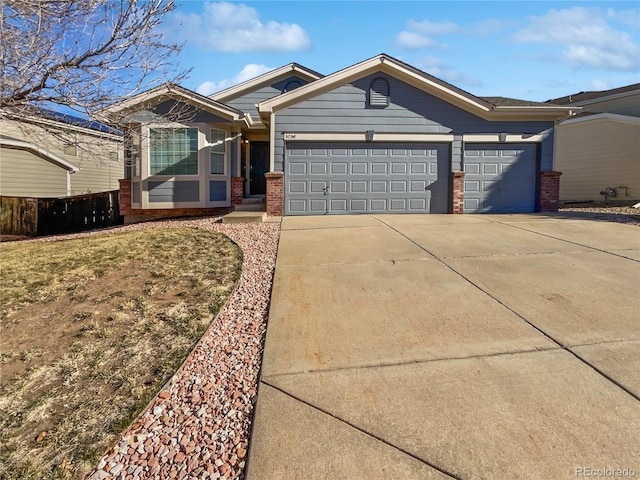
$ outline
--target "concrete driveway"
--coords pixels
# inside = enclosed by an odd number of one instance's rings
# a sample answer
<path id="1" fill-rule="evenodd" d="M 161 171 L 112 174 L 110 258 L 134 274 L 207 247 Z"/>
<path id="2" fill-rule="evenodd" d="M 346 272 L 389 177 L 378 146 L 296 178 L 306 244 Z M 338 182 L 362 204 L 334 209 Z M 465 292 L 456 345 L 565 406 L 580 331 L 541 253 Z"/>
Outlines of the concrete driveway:
<path id="1" fill-rule="evenodd" d="M 640 473 L 640 227 L 533 213 L 529 215 L 411 215 L 287 217 L 283 222 L 247 475 L 248 480 L 283 479 L 572 479 L 614 471 Z"/>

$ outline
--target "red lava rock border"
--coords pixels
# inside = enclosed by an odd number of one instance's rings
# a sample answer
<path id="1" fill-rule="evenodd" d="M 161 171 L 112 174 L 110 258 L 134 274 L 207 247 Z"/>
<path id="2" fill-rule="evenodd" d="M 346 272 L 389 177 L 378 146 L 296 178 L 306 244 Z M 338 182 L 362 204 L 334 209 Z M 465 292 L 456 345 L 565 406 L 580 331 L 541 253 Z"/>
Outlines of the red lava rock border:
<path id="1" fill-rule="evenodd" d="M 239 245 L 244 255 L 242 271 L 238 286 L 179 370 L 163 388 L 158 395 L 103 457 L 88 478 L 92 480 L 116 479 L 120 480 L 161 479 L 243 479 L 250 429 L 255 401 L 280 231 L 280 223 L 220 224 L 215 217 L 131 225 L 107 230 L 37 239 L 32 241 L 50 241 L 154 228 L 190 227 L 222 233 Z"/>

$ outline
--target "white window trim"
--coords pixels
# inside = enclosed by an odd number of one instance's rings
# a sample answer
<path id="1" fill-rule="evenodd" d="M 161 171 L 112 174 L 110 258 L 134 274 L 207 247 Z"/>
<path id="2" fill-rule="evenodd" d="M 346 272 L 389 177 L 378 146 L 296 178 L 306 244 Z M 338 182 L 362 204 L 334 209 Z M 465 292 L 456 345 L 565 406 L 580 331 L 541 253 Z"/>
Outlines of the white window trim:
<path id="1" fill-rule="evenodd" d="M 228 140 L 231 135 L 229 130 L 221 128 L 214 127 L 210 127 L 208 133 L 207 137 L 208 147 L 208 160 L 207 164 L 208 168 L 207 171 L 208 176 L 213 177 L 224 177 L 228 176 L 229 172 L 230 162 L 230 152 L 227 144 L 231 144 L 231 140 Z M 217 131 L 223 132 L 223 140 L 224 150 L 223 173 L 212 173 L 212 153 L 213 153 L 211 144 L 212 140 L 212 134 L 214 130 Z"/>
<path id="2" fill-rule="evenodd" d="M 167 180 L 175 178 L 187 180 L 192 179 L 199 178 L 201 165 L 199 159 L 200 141 L 199 137 L 200 133 L 199 127 L 179 125 L 175 126 L 155 125 L 149 125 L 147 128 L 146 143 L 147 151 L 146 158 L 147 170 L 144 176 L 145 180 L 150 178 L 162 180 Z M 178 174 L 180 175 L 172 174 L 164 175 L 151 173 L 151 130 L 164 130 L 193 129 L 197 131 L 198 145 L 196 153 L 198 159 L 197 166 L 197 172 L 194 174 Z"/>

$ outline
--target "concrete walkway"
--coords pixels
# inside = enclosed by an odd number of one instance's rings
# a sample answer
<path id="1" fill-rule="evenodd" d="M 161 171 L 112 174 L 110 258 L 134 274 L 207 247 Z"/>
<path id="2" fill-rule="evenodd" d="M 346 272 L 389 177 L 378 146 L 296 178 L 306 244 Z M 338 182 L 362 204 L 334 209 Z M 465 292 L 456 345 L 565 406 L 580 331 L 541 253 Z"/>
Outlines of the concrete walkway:
<path id="1" fill-rule="evenodd" d="M 640 474 L 640 227 L 533 213 L 529 215 L 411 215 L 286 217 L 283 222 L 247 475 L 248 480 L 293 479 L 575 479 L 603 469 L 628 469 Z"/>

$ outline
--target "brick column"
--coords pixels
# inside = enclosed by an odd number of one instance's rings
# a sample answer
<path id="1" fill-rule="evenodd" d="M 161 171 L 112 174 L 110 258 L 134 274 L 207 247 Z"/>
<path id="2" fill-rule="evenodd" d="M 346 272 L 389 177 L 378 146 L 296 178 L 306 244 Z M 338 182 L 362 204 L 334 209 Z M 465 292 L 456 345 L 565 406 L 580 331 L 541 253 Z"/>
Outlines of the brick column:
<path id="1" fill-rule="evenodd" d="M 464 171 L 453 171 L 452 174 L 452 194 L 453 199 L 452 212 L 454 214 L 462 214 L 464 209 Z"/>
<path id="2" fill-rule="evenodd" d="M 266 210 L 268 216 L 283 216 L 284 208 L 284 172 L 269 172 L 265 173 L 266 181 Z"/>
<path id="3" fill-rule="evenodd" d="M 540 188 L 540 211 L 558 211 L 559 205 L 559 188 L 561 172 L 551 171 L 541 171 Z"/>
<path id="4" fill-rule="evenodd" d="M 118 197 L 120 215 L 125 216 L 131 214 L 131 179 L 119 179 L 119 199 Z"/>
<path id="5" fill-rule="evenodd" d="M 240 177 L 231 177 L 231 205 L 234 206 L 242 204 L 243 200 L 244 178 Z"/>

